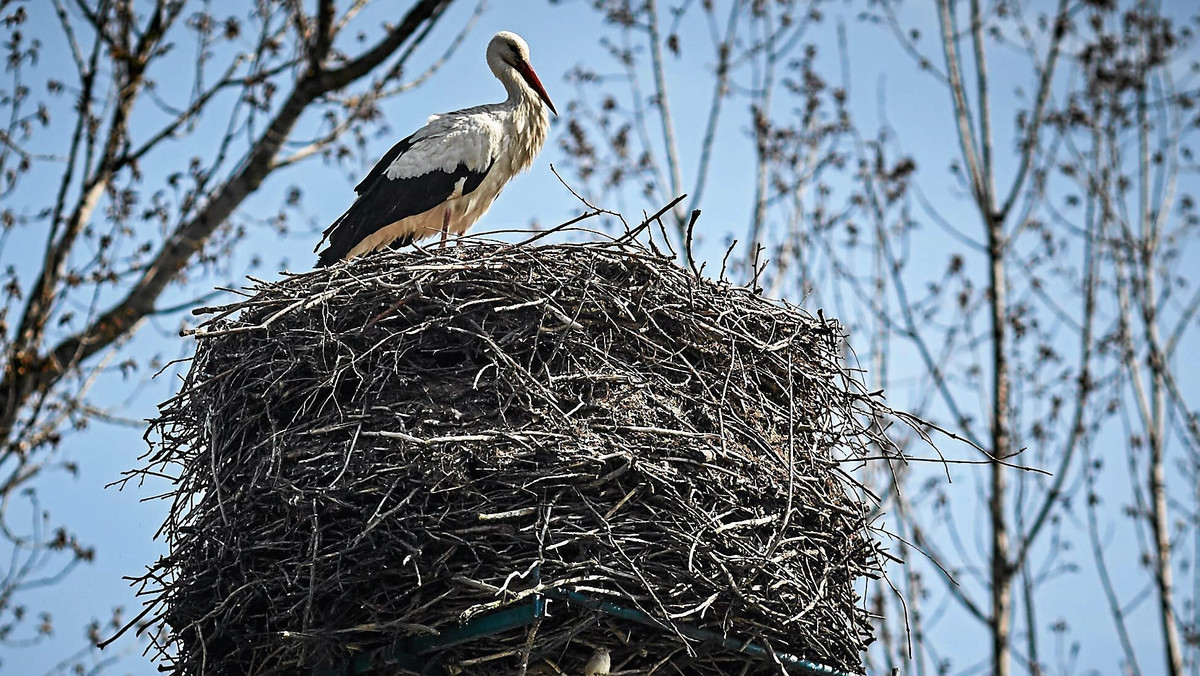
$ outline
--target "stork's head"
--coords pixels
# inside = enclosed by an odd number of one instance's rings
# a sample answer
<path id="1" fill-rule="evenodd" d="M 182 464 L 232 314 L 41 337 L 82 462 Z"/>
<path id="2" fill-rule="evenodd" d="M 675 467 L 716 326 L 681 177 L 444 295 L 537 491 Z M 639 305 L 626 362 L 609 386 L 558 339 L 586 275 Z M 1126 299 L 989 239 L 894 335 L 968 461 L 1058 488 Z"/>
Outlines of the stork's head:
<path id="1" fill-rule="evenodd" d="M 529 47 L 523 38 L 513 32 L 503 31 L 496 34 L 490 42 L 487 51 L 487 60 L 493 72 L 503 81 L 511 80 L 511 74 L 515 73 L 548 107 L 557 116 L 557 111 L 530 63 Z"/>

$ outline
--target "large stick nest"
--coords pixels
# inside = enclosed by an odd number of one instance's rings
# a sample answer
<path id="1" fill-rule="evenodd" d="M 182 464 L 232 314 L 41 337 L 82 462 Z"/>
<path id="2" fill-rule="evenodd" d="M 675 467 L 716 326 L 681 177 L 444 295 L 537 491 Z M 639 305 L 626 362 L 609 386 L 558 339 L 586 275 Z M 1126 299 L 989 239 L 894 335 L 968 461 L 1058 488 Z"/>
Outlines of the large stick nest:
<path id="1" fill-rule="evenodd" d="M 881 575 L 881 554 L 845 465 L 878 451 L 871 421 L 883 406 L 864 393 L 842 361 L 844 334 L 838 325 L 722 282 L 703 279 L 627 240 L 522 247 L 488 243 L 436 251 L 386 253 L 272 283 L 257 282 L 243 302 L 221 308 L 197 333 L 197 352 L 178 395 L 164 404 L 152 427 L 148 473 L 171 476 L 173 507 L 163 529 L 171 550 L 143 580 L 161 604 L 157 651 L 179 674 L 292 673 L 309 668 L 335 668 L 357 654 L 415 636 L 437 636 L 477 617 L 549 597 L 548 618 L 434 652 L 435 674 L 577 674 L 597 646 L 611 649 L 613 670 L 628 674 L 779 674 L 788 655 L 855 672 L 872 631 L 853 583 Z M 558 599 L 567 591 L 610 602 L 658 626 Z M 735 651 L 710 635 L 752 642 L 766 655 Z"/>

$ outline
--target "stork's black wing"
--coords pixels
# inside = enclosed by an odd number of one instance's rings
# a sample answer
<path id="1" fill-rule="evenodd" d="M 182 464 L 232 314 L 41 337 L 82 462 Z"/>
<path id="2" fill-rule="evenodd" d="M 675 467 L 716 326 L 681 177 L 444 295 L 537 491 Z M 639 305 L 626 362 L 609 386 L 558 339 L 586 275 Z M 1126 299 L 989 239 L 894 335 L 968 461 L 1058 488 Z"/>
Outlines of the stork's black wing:
<path id="1" fill-rule="evenodd" d="M 411 135 L 393 146 L 355 188 L 358 198 L 348 210 L 324 231 L 324 235 L 318 247 L 328 238 L 330 245 L 319 254 L 318 267 L 323 267 L 341 260 L 363 240 L 381 229 L 408 217 L 423 213 L 441 204 L 455 194 L 457 183 L 464 180 L 461 194 L 470 193 L 480 185 L 491 168 L 491 164 L 481 171 L 469 169 L 465 163 L 459 163 L 453 172 L 436 169 L 417 176 L 392 179 L 386 176 L 387 169 L 395 160 L 413 147 L 414 141 Z M 405 246 L 413 240 L 410 234 L 393 242 L 390 246 Z"/>
<path id="2" fill-rule="evenodd" d="M 355 193 L 360 196 L 376 181 L 381 178 L 393 161 L 412 146 L 413 134 L 392 146 L 376 164 L 363 180 L 355 186 Z"/>

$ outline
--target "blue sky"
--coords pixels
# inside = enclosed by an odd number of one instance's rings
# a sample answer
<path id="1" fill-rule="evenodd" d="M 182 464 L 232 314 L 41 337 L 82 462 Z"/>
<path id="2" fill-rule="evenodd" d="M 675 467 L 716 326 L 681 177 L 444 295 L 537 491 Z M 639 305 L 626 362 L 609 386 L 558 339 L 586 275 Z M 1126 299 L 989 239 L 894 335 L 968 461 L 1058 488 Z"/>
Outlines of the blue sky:
<path id="1" fill-rule="evenodd" d="M 105 486 L 139 464 L 137 459 L 145 450 L 141 428 L 97 421 L 84 433 L 69 435 L 62 454 L 79 461 L 79 475 L 55 474 L 38 482 L 39 497 L 57 522 L 69 523 L 85 542 L 97 545 L 97 562 L 76 569 L 63 583 L 38 591 L 35 605 L 53 610 L 57 632 L 37 648 L 8 651 L 0 657 L 9 673 L 42 674 L 82 644 L 82 627 L 90 618 L 104 619 L 113 606 L 124 606 L 128 618 L 141 607 L 122 576 L 135 575 L 165 549 L 153 537 L 166 511 L 163 502 L 149 499 L 164 489 L 162 485 L 118 491 Z M 532 0 L 493 0 L 462 48 L 426 86 L 383 104 L 391 135 L 372 140 L 376 155 L 420 125 L 429 114 L 502 99 L 503 90 L 486 69 L 482 54 L 488 38 L 499 30 L 515 30 L 530 42 L 533 63 L 561 112 L 575 93 L 563 77 L 573 65 L 607 63 L 595 39 L 601 28 L 596 14 L 579 0 L 554 5 Z M 879 96 L 886 98 L 888 119 L 927 177 L 946 182 L 940 194 L 933 195 L 949 218 L 968 223 L 972 215 L 956 197 L 945 169 L 957 153 L 944 92 L 916 70 L 884 29 L 855 23 L 851 12 L 848 26 L 854 108 L 864 129 L 876 128 Z M 244 207 L 247 214 L 265 217 L 274 213 L 290 185 L 302 186 L 311 229 L 280 238 L 265 227 L 252 231 L 239 256 L 262 253 L 267 268 L 254 274 L 267 276 L 277 260 L 287 259 L 292 269 L 307 269 L 319 231 L 351 202 L 353 184 L 365 168 L 329 166 L 316 159 L 272 179 Z M 717 261 L 722 239 L 731 230 L 740 237 L 750 214 L 747 190 L 751 157 L 744 109 L 725 115 L 715 165 L 722 173 L 706 194 L 700 228 L 710 237 L 702 255 Z M 547 148 L 530 173 L 512 182 L 476 230 L 506 229 L 536 222 L 550 226 L 579 213 L 580 206 L 551 173 L 549 164 L 564 165 L 556 143 L 563 126 L 557 119 Z M 1091 573 L 1086 570 L 1068 583 L 1047 585 L 1041 625 L 1051 623 L 1056 612 L 1071 622 L 1070 640 L 1081 642 L 1080 665 L 1105 673 L 1116 672 L 1118 650 Z M 95 399 L 110 402 L 130 400 L 118 413 L 135 421 L 153 416 L 155 404 L 172 394 L 174 372 L 170 370 L 147 385 L 142 373 L 125 382 L 116 377 L 100 384 Z M 938 633 L 953 640 L 943 650 L 962 669 L 988 654 L 983 632 L 951 606 Z M 705 110 L 711 86 L 707 70 L 690 61 L 671 61 L 668 69 L 676 111 Z M 190 341 L 176 336 L 177 318 L 152 321 L 127 349 L 173 358 L 188 354 Z M 954 478 L 960 518 L 974 533 L 983 533 L 976 473 L 961 473 Z M 155 666 L 138 656 L 142 646 L 127 635 L 100 656 L 120 655 L 119 673 L 156 674 Z M 461 1 L 434 33 L 423 53 L 430 59 L 471 14 L 474 3 Z M 899 406 L 920 396 L 920 384 L 905 373 L 905 352 L 898 346 L 891 402 Z M 686 166 L 693 165 L 704 116 L 680 114 L 679 139 Z M 953 247 L 951 243 L 927 236 L 919 258 L 929 261 L 929 275 L 938 274 Z M 1018 60 L 999 57 L 993 65 L 998 83 L 1024 79 Z M 1136 642 L 1151 647 L 1158 641 L 1157 628 L 1150 620 L 1133 622 Z M 933 19 L 926 3 L 911 2 L 909 19 L 926 26 Z M 835 45 L 831 21 L 814 37 L 830 55 Z M 630 221 L 662 204 L 631 202 L 624 205 Z M 1111 538 L 1126 543 L 1133 537 L 1126 523 L 1116 522 Z M 173 291 L 171 302 L 187 300 L 203 290 L 195 287 Z M 58 36 L 55 26 L 34 25 L 48 43 Z M 1000 177 L 1010 174 L 1011 154 L 999 153 Z M 821 297 L 811 309 L 837 307 L 836 299 Z M 1009 116 L 997 115 L 997 129 L 1010 128 Z M 1124 478 L 1110 472 L 1115 494 Z M 406 3 L 379 2 L 376 11 Z M 1062 646 L 1062 661 L 1071 660 L 1069 645 Z M 379 13 L 359 18 L 369 24 Z M 63 58 L 50 49 L 46 59 Z"/>

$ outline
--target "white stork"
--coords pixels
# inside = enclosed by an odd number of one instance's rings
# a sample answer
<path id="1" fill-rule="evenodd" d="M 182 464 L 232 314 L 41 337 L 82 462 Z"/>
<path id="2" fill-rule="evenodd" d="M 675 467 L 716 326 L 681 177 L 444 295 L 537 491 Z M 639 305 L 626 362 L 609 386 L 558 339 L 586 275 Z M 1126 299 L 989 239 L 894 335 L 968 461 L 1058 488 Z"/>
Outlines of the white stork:
<path id="1" fill-rule="evenodd" d="M 330 245 L 319 254 L 318 266 L 324 266 L 387 246 L 399 247 L 440 232 L 443 246 L 449 233 L 462 234 L 485 213 L 507 182 L 517 173 L 527 170 L 547 139 L 550 111 L 558 114 L 530 63 L 528 43 L 512 32 L 498 32 L 491 40 L 486 51 L 487 64 L 506 89 L 508 100 L 430 117 L 426 125 L 391 148 L 355 189 L 358 197 L 354 204 L 326 230 L 318 248 L 328 239 Z"/>

